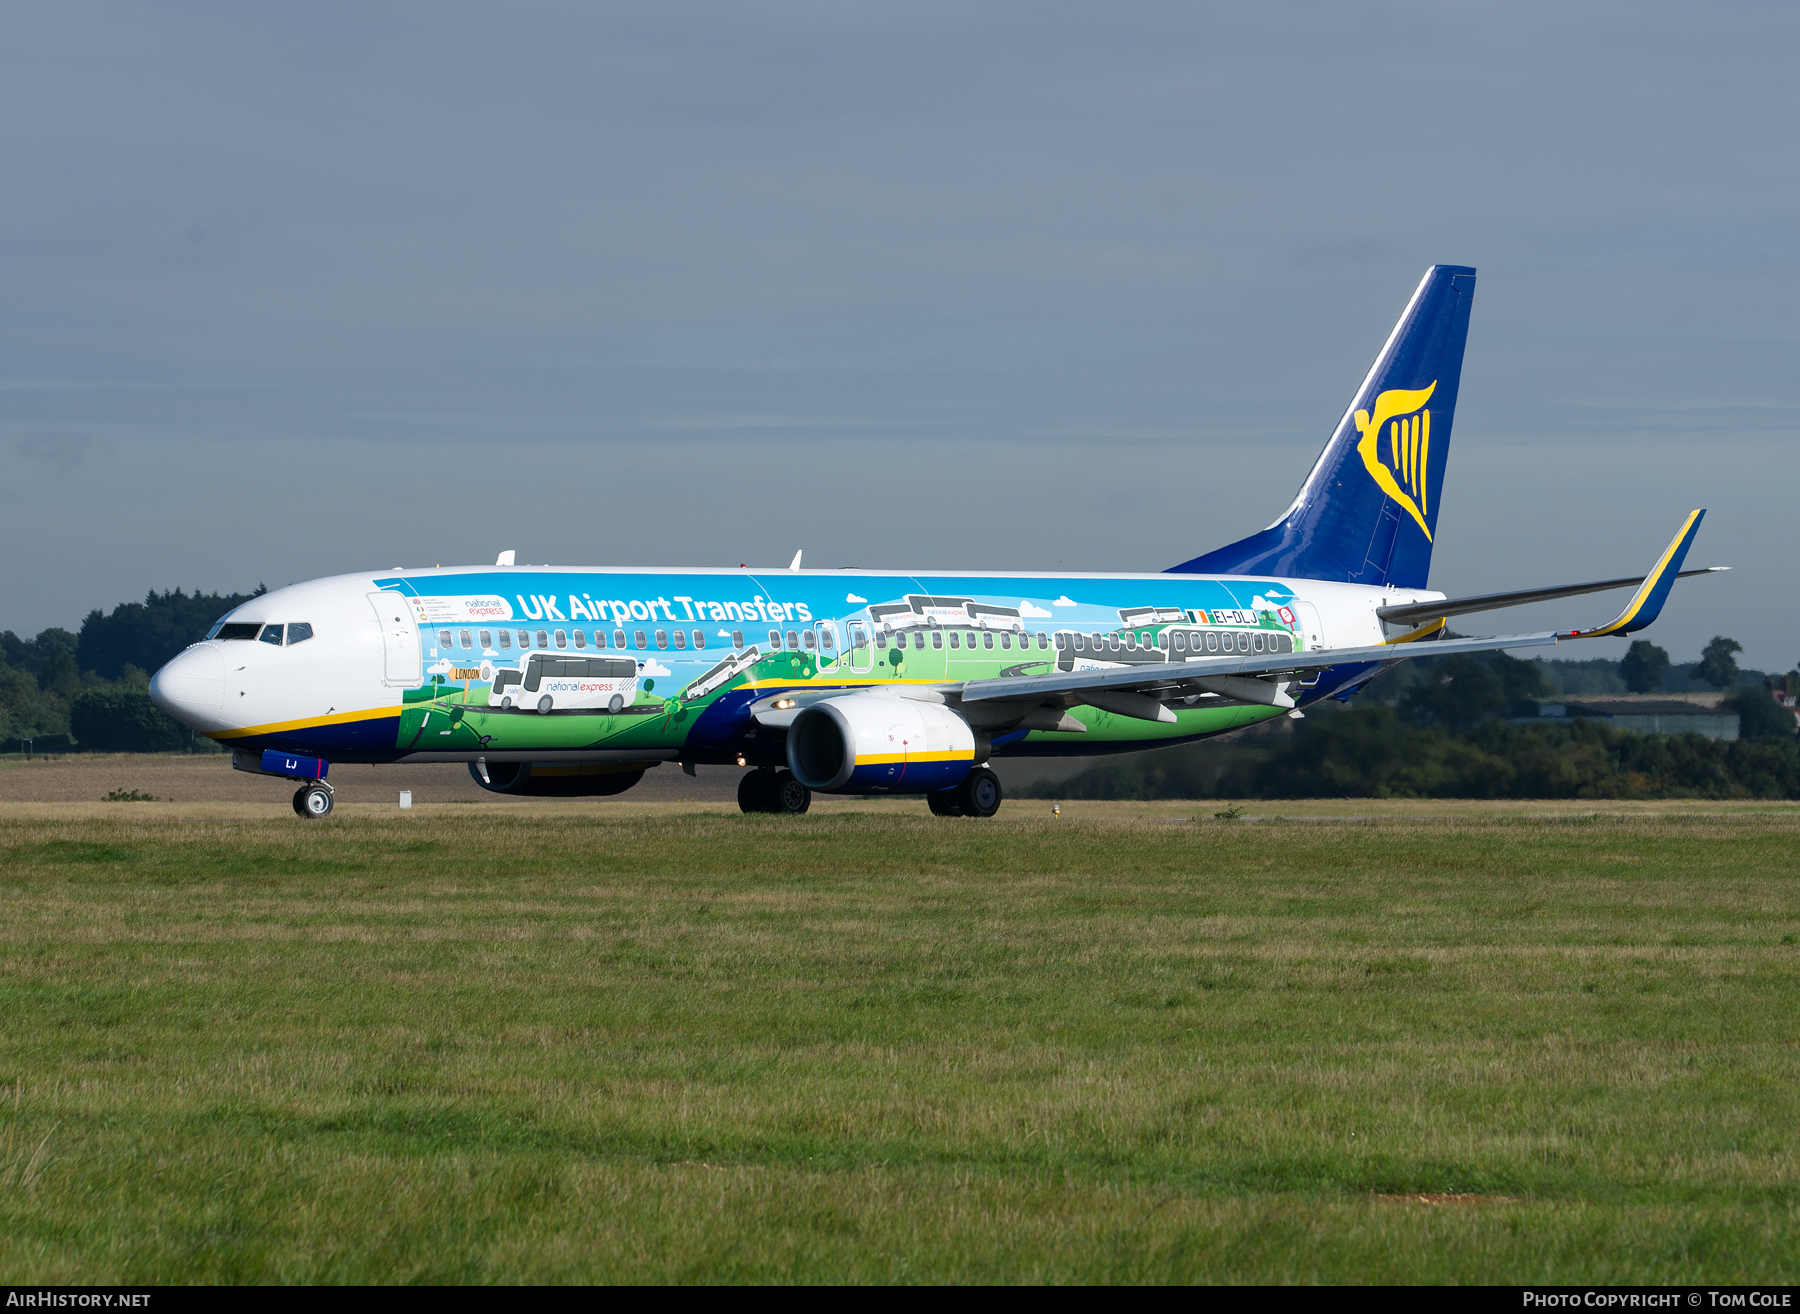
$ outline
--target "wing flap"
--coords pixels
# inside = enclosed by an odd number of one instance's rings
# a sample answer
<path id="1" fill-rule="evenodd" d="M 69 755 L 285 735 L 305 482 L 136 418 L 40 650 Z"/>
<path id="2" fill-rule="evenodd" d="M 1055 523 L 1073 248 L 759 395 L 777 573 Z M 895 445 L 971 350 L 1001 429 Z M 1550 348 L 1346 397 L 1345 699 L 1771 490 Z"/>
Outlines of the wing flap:
<path id="1" fill-rule="evenodd" d="M 1321 649 L 1307 652 L 1260 656 L 1209 657 L 1185 661 L 1038 676 L 1006 677 L 964 682 L 959 693 L 964 703 L 1066 697 L 1081 701 L 1084 693 L 1112 690 L 1143 691 L 1192 687 L 1195 692 L 1205 691 L 1207 680 L 1222 677 L 1264 677 L 1344 666 L 1395 662 L 1413 658 L 1553 645 L 1560 637 L 1554 632 L 1351 648 Z"/>

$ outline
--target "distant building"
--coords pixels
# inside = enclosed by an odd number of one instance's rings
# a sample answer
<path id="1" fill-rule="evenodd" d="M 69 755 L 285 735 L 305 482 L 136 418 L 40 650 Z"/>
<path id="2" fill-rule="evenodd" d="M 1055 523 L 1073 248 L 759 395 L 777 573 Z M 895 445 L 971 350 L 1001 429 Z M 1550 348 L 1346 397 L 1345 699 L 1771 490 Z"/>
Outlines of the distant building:
<path id="1" fill-rule="evenodd" d="M 1711 739 L 1734 740 L 1740 736 L 1740 719 L 1737 713 L 1723 708 L 1721 695 L 1639 695 L 1546 702 L 1539 705 L 1539 719 L 1574 718 L 1605 720 L 1616 729 L 1651 734 L 1696 733 Z"/>

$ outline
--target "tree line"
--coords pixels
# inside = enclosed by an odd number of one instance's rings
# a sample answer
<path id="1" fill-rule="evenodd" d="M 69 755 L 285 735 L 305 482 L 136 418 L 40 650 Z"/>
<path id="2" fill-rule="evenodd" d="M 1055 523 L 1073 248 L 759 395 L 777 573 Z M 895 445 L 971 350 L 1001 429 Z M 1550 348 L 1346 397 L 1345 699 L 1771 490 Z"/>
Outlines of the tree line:
<path id="1" fill-rule="evenodd" d="M 260 585 L 252 594 L 230 594 L 152 590 L 142 603 L 124 603 L 107 613 L 97 609 L 88 614 L 77 633 L 53 626 L 26 640 L 11 631 L 0 632 L 0 750 L 17 752 L 28 738 L 37 752 L 76 748 L 97 751 L 217 751 L 212 742 L 197 736 L 155 707 L 147 693 L 150 674 L 203 635 L 219 617 L 266 590 Z"/>

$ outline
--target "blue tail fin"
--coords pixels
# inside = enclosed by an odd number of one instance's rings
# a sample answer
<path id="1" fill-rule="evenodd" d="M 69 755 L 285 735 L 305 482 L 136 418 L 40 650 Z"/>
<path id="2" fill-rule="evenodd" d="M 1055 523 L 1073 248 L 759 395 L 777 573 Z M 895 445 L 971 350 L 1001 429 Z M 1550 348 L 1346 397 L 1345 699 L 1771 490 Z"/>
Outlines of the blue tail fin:
<path id="1" fill-rule="evenodd" d="M 1440 265 L 1430 268 L 1286 515 L 1266 530 L 1171 568 L 1172 572 L 1270 575 L 1417 588 L 1426 586 L 1476 277 L 1474 268 Z"/>

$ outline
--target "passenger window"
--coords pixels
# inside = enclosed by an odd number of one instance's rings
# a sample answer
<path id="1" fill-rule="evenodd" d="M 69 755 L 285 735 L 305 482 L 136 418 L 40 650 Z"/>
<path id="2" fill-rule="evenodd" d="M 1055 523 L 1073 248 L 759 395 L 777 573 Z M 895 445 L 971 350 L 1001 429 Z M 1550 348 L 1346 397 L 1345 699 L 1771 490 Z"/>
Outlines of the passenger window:
<path id="1" fill-rule="evenodd" d="M 493 646 L 491 632 L 485 631 L 481 631 L 478 636 L 481 649 L 485 651 Z"/>
<path id="2" fill-rule="evenodd" d="M 612 638 L 613 647 L 617 649 L 623 649 L 627 647 L 626 632 L 622 630 L 614 630 Z"/>
<path id="3" fill-rule="evenodd" d="M 786 634 L 786 643 L 788 649 L 797 651 L 799 647 L 798 635 L 796 631 L 790 630 Z"/>
<path id="4" fill-rule="evenodd" d="M 742 631 L 732 631 L 732 644 L 735 649 L 743 649 L 745 645 Z"/>
<path id="5" fill-rule="evenodd" d="M 987 649 L 991 649 L 995 647 L 994 636 L 991 632 L 983 634 L 983 646 Z"/>
<path id="6" fill-rule="evenodd" d="M 949 635 L 949 647 L 956 650 L 959 646 L 959 636 L 957 632 L 953 631 Z"/>
<path id="7" fill-rule="evenodd" d="M 452 632 L 444 631 L 439 634 L 439 647 L 447 650 L 453 646 Z"/>
<path id="8" fill-rule="evenodd" d="M 1237 649 L 1241 652 L 1249 652 L 1249 638 L 1247 634 L 1240 632 L 1237 636 Z"/>
<path id="9" fill-rule="evenodd" d="M 705 637 L 703 631 L 696 629 L 693 633 L 693 646 L 696 650 L 705 648 Z"/>
<path id="10" fill-rule="evenodd" d="M 586 643 L 584 631 L 579 630 L 573 631 L 574 647 L 579 650 L 585 649 Z"/>
<path id="11" fill-rule="evenodd" d="M 1047 636 L 1040 632 L 1037 637 L 1037 645 L 1040 650 L 1046 650 L 1049 645 Z"/>
<path id="12" fill-rule="evenodd" d="M 504 631 L 499 631 L 499 647 L 502 649 L 510 649 L 511 645 L 511 641 L 510 632 Z"/>
<path id="13" fill-rule="evenodd" d="M 530 648 L 531 644 L 529 632 L 525 630 L 521 630 L 517 632 L 518 645 L 521 650 L 525 650 Z"/>
<path id="14" fill-rule="evenodd" d="M 1173 636 L 1172 650 L 1175 652 L 1185 652 L 1186 640 L 1184 635 L 1179 633 Z"/>
<path id="15" fill-rule="evenodd" d="M 640 630 L 634 632 L 635 645 L 638 650 L 643 650 L 647 648 L 646 632 Z"/>
<path id="16" fill-rule="evenodd" d="M 537 632 L 537 647 L 540 649 L 547 649 L 549 645 L 548 635 L 546 631 L 541 630 Z"/>
<path id="17" fill-rule="evenodd" d="M 282 646 L 284 625 L 279 624 L 264 625 L 259 637 L 261 641 L 277 646 Z"/>
<path id="18" fill-rule="evenodd" d="M 804 648 L 808 651 L 814 651 L 816 648 L 816 639 L 813 631 L 809 630 L 804 633 L 802 642 Z"/>
<path id="19" fill-rule="evenodd" d="M 931 634 L 932 647 L 940 650 L 943 646 L 944 636 L 941 631 L 934 630 Z"/>
<path id="20" fill-rule="evenodd" d="M 1252 651 L 1260 653 L 1264 648 L 1262 634 L 1252 635 Z"/>
<path id="21" fill-rule="evenodd" d="M 568 648 L 568 638 L 566 632 L 559 630 L 554 632 L 555 646 L 559 650 Z"/>
<path id="22" fill-rule="evenodd" d="M 459 633 L 460 647 L 464 649 L 469 649 L 473 647 L 470 632 L 464 631 Z"/>
<path id="23" fill-rule="evenodd" d="M 313 629 L 309 623 L 290 623 L 287 627 L 287 642 L 288 646 L 303 642 L 313 637 Z"/>
<path id="24" fill-rule="evenodd" d="M 852 632 L 853 650 L 859 653 L 870 644 L 867 635 L 859 628 L 853 628 Z"/>
<path id="25" fill-rule="evenodd" d="M 1003 650 L 1011 648 L 1011 635 L 1008 633 L 1003 633 L 1000 637 L 1000 645 Z"/>
<path id="26" fill-rule="evenodd" d="M 677 650 L 685 650 L 686 646 L 686 636 L 684 631 L 677 630 L 673 632 L 674 645 Z"/>

